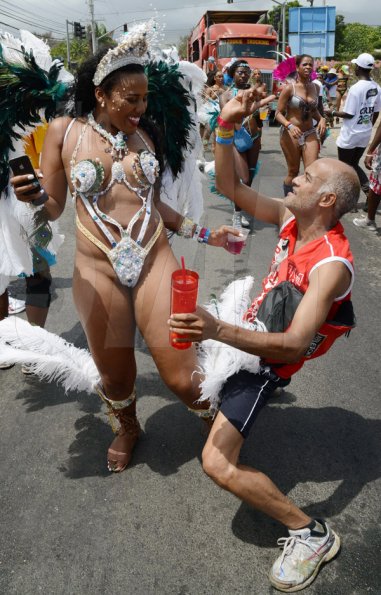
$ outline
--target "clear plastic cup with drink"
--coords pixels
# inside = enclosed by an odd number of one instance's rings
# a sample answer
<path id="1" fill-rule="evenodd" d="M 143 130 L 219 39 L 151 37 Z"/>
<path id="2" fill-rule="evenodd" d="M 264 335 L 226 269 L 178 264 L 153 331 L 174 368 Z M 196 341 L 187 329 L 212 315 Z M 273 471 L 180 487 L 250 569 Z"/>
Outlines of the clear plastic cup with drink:
<path id="1" fill-rule="evenodd" d="M 269 110 L 267 106 L 262 106 L 264 107 L 260 107 L 259 110 L 260 120 L 264 121 L 267 120 L 268 116 L 268 112 Z"/>
<path id="2" fill-rule="evenodd" d="M 172 273 L 171 286 L 171 313 L 191 313 L 195 311 L 197 306 L 197 300 L 199 276 L 196 272 L 189 269 L 178 269 Z M 174 339 L 183 339 L 187 338 L 187 334 L 179 334 L 174 332 L 170 332 L 170 342 L 171 346 L 177 349 L 184 350 L 190 348 L 192 344 L 191 342 L 175 342 Z"/>
<path id="3" fill-rule="evenodd" d="M 239 236 L 231 234 L 233 233 L 228 233 L 227 248 L 230 253 L 237 255 L 241 253 L 244 246 L 245 246 L 247 238 L 249 233 L 249 229 L 237 228 L 237 231 L 239 231 Z"/>

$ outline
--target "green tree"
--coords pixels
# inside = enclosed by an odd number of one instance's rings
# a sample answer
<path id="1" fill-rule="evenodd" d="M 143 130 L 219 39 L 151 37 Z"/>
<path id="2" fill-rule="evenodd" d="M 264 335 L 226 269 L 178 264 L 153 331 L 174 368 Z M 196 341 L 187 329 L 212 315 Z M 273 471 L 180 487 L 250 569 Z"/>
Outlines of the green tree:
<path id="1" fill-rule="evenodd" d="M 70 42 L 70 59 L 71 63 L 79 64 L 89 57 L 91 54 L 91 49 L 88 40 L 72 39 Z M 60 58 L 64 60 L 66 68 L 68 67 L 67 60 L 67 46 L 66 39 L 62 41 L 57 43 L 53 46 L 51 50 L 51 54 L 53 58 Z"/>
<path id="2" fill-rule="evenodd" d="M 278 34 L 279 43 L 282 43 L 282 7 L 278 5 L 267 13 L 267 22 L 272 25 Z M 298 0 L 293 0 L 286 3 L 286 27 L 285 25 L 286 33 L 286 44 L 288 39 L 289 25 L 289 9 L 292 8 L 300 7 L 302 6 Z"/>
<path id="3" fill-rule="evenodd" d="M 187 58 L 187 48 L 189 36 L 191 34 L 189 34 L 180 37 L 176 45 L 178 53 L 180 57 L 180 58 L 185 59 Z"/>
<path id="4" fill-rule="evenodd" d="M 373 50 L 381 47 L 381 26 L 372 26 L 359 23 L 349 23 L 351 24 L 346 24 L 343 31 L 341 31 L 342 37 L 337 40 L 336 47 L 336 55 L 341 59 L 347 59 L 352 58 L 365 51 L 372 53 Z"/>
<path id="5" fill-rule="evenodd" d="M 98 44 L 98 48 L 100 49 L 105 46 L 115 46 L 116 44 L 111 34 L 107 33 L 107 29 L 105 25 L 102 23 L 98 23 L 96 24 L 96 28 L 95 35 L 96 33 L 96 38 L 99 39 Z"/>
<path id="6" fill-rule="evenodd" d="M 339 48 L 344 47 L 345 47 L 345 34 L 346 26 L 347 26 L 344 21 L 344 17 L 345 16 L 337 14 L 336 17 L 335 43 L 335 56 L 338 56 L 340 52 Z"/>

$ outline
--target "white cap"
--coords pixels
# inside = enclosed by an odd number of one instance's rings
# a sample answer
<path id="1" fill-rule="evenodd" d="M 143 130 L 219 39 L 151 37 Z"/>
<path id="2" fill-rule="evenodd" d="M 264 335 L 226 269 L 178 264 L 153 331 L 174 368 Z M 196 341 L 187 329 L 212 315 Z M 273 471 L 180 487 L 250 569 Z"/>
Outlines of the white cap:
<path id="1" fill-rule="evenodd" d="M 337 74 L 337 72 L 335 68 L 331 68 L 328 73 L 331 74 Z"/>
<path id="2" fill-rule="evenodd" d="M 361 68 L 369 70 L 373 68 L 375 62 L 374 58 L 371 54 L 367 53 L 362 53 L 356 58 L 351 61 L 351 62 L 355 64 Z"/>

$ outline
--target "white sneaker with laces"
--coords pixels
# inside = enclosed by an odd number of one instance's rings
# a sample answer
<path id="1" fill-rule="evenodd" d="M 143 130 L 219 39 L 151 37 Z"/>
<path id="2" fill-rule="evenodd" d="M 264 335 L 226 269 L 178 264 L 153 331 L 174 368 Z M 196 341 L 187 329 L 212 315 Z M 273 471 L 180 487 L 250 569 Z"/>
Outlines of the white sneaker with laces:
<path id="1" fill-rule="evenodd" d="M 365 228 L 371 231 L 377 231 L 377 227 L 376 226 L 375 221 L 370 220 L 366 217 L 359 217 L 361 218 L 357 218 L 353 219 L 353 224 L 358 227 Z"/>
<path id="2" fill-rule="evenodd" d="M 24 300 L 19 300 L 10 296 L 9 295 L 8 302 L 8 314 L 11 315 L 16 314 L 22 312 L 26 309 L 25 302 Z"/>
<path id="3" fill-rule="evenodd" d="M 283 551 L 281 555 L 274 563 L 269 575 L 270 583 L 278 590 L 284 592 L 295 592 L 301 590 L 310 585 L 317 575 L 322 564 L 332 559 L 338 552 L 340 548 L 340 539 L 325 522 L 319 520 L 318 523 L 326 529 L 326 533 L 323 535 L 317 531 L 309 528 L 305 528 L 298 530 L 289 530 L 289 537 L 278 539 L 278 545 L 283 546 Z"/>

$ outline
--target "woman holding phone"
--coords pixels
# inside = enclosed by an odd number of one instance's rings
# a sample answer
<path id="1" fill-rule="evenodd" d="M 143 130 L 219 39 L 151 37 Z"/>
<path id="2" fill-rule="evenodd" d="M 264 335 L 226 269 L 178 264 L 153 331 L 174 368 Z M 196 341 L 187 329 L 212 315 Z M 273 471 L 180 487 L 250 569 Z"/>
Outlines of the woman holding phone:
<path id="1" fill-rule="evenodd" d="M 129 462 L 141 429 L 136 415 L 135 382 L 137 372 L 134 349 L 136 328 L 140 330 L 164 382 L 188 406 L 202 417 L 209 418 L 208 403 L 196 403 L 199 396 L 199 377 L 192 374 L 198 365 L 194 346 L 184 352 L 170 346 L 166 321 L 169 317 L 171 277 L 179 265 L 168 243 L 165 227 L 201 243 L 227 248 L 227 236 L 231 228 L 223 226 L 217 231 L 204 228 L 176 212 L 160 201 L 159 190 L 164 157 L 155 126 L 145 116 L 148 98 L 148 82 L 144 67 L 147 63 L 152 24 L 148 23 L 133 28 L 116 48 L 102 51 L 82 64 L 77 77 L 74 96 L 76 108 L 75 117 L 57 118 L 49 127 L 42 155 L 43 189 L 46 194 L 44 209 L 50 221 L 57 219 L 64 209 L 68 186 L 75 200 L 77 236 L 73 283 L 74 301 L 101 379 L 97 392 L 121 426 L 108 451 L 108 469 L 115 472 L 123 471 Z M 12 179 L 19 200 L 32 201 L 40 195 L 25 195 L 32 187 L 23 175 Z M 191 99 L 184 90 L 183 103 Z"/>

